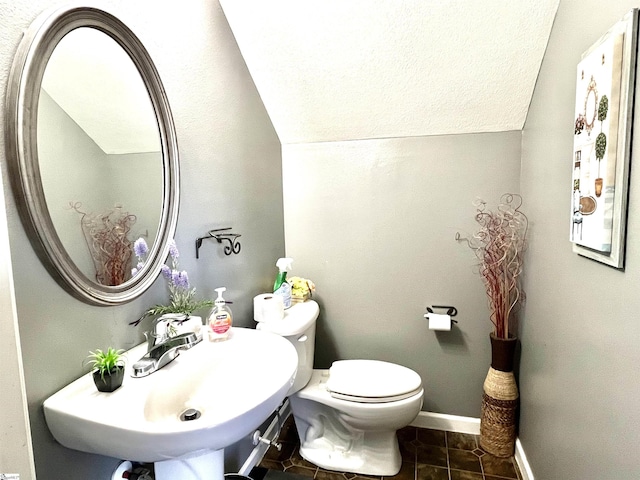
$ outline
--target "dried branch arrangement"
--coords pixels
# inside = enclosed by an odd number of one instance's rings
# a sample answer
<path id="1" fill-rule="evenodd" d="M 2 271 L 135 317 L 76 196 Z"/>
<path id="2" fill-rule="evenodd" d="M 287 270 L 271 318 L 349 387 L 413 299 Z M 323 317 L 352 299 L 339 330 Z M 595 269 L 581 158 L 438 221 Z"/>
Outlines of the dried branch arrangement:
<path id="1" fill-rule="evenodd" d="M 70 202 L 71 208 L 81 215 L 81 227 L 95 267 L 97 282 L 103 285 L 112 286 L 120 285 L 129 279 L 131 274 L 132 247 L 133 242 L 129 240 L 128 235 L 136 221 L 136 216 L 123 210 L 122 205 L 117 205 L 112 209 L 100 214 L 96 213 L 88 213 L 81 211 L 81 202 Z"/>
<path id="2" fill-rule="evenodd" d="M 524 293 L 521 287 L 521 279 L 528 226 L 527 216 L 520 210 L 522 199 L 518 194 L 504 194 L 496 210 L 488 210 L 486 202 L 481 200 L 476 203 L 477 211 L 475 219 L 480 228 L 468 242 L 479 260 L 479 271 L 485 285 L 489 303 L 490 317 L 493 326 L 493 333 L 496 337 L 505 339 L 515 335 L 514 315 L 524 300 Z"/>

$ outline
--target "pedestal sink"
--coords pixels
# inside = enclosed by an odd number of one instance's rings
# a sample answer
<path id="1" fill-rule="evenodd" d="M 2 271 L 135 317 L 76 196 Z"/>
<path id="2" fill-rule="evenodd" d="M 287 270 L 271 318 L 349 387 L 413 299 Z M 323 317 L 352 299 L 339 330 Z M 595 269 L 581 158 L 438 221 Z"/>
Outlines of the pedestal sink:
<path id="1" fill-rule="evenodd" d="M 135 378 L 130 377 L 131 367 L 146 351 L 146 344 L 140 345 L 127 352 L 128 371 L 122 386 L 113 393 L 102 393 L 97 391 L 90 374 L 84 375 L 44 401 L 44 412 L 48 427 L 57 441 L 68 448 L 133 461 L 155 463 L 156 480 L 217 480 L 223 478 L 223 449 L 253 432 L 280 405 L 294 380 L 298 362 L 295 347 L 284 338 L 267 332 L 243 328 L 233 328 L 231 339 L 212 344 L 205 339 L 191 349 L 184 351 L 171 363 L 147 377 Z"/>

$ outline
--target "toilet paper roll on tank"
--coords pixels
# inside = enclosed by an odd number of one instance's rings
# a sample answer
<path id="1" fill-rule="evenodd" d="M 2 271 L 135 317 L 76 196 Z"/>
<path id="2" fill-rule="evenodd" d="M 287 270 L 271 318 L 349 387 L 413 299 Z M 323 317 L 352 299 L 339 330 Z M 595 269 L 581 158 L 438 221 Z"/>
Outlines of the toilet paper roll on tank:
<path id="1" fill-rule="evenodd" d="M 282 320 L 284 317 L 284 304 L 282 296 L 271 293 L 266 293 L 255 296 L 253 300 L 254 312 L 254 320 L 258 322 L 265 322 L 277 320 Z"/>

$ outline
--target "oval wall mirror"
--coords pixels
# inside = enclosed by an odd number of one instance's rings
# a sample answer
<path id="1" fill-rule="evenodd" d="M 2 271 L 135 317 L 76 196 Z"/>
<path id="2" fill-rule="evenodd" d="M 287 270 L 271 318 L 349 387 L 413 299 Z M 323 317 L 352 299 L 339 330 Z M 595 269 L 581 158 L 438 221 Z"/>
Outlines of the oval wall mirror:
<path id="1" fill-rule="evenodd" d="M 6 143 L 11 183 L 19 213 L 29 239 L 44 265 L 59 284 L 78 299 L 94 305 L 117 305 L 133 300 L 151 286 L 160 271 L 176 229 L 179 195 L 179 162 L 176 135 L 168 100 L 158 73 L 147 51 L 132 31 L 113 15 L 93 7 L 64 7 L 43 14 L 29 27 L 18 48 L 10 75 L 6 103 Z M 141 269 L 132 277 L 132 269 L 139 263 L 132 246 L 137 238 L 144 238 L 149 247 Z"/>

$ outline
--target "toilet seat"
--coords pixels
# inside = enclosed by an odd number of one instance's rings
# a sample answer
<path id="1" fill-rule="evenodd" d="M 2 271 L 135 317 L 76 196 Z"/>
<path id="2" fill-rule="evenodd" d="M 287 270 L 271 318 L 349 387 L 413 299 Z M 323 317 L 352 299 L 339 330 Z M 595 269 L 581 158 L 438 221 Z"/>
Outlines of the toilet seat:
<path id="1" fill-rule="evenodd" d="M 326 388 L 330 395 L 337 399 L 353 402 L 366 403 L 382 403 L 398 401 L 414 396 L 422 391 L 422 382 L 420 376 L 409 368 L 391 363 L 375 360 L 344 360 L 334 362 L 329 370 L 329 378 L 326 384 Z"/>

